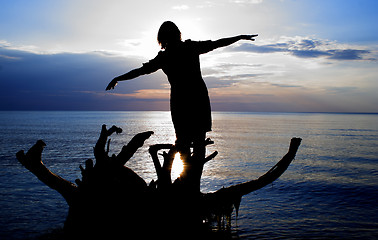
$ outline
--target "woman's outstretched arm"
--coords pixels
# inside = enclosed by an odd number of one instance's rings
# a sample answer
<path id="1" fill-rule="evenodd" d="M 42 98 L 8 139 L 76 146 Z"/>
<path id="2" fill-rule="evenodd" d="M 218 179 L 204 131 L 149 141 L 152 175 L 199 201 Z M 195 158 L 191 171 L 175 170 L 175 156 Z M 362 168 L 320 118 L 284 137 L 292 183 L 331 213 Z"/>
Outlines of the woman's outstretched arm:
<path id="1" fill-rule="evenodd" d="M 154 72 L 161 68 L 161 61 L 162 63 L 161 56 L 161 52 L 159 52 L 159 54 L 153 59 L 146 63 L 143 63 L 143 66 L 139 68 L 134 69 L 126 73 L 115 78 L 110 82 L 106 88 L 106 90 L 110 90 L 113 89 L 117 85 L 118 81 L 122 81 L 129 80 L 136 78 L 142 75 L 149 74 Z"/>
<path id="2" fill-rule="evenodd" d="M 258 36 L 257 34 L 253 35 L 241 35 L 233 37 L 225 38 L 224 38 L 214 41 L 215 47 L 215 48 L 224 47 L 232 44 L 240 40 L 248 40 L 252 41 L 256 40 L 254 38 Z"/>
<path id="3" fill-rule="evenodd" d="M 118 81 L 121 81 L 130 80 L 140 76 L 146 74 L 146 73 L 143 68 L 143 67 L 135 69 L 134 69 L 130 71 L 129 72 L 114 78 L 108 85 L 106 88 L 106 90 L 110 90 L 115 88 L 114 87 L 117 85 Z"/>

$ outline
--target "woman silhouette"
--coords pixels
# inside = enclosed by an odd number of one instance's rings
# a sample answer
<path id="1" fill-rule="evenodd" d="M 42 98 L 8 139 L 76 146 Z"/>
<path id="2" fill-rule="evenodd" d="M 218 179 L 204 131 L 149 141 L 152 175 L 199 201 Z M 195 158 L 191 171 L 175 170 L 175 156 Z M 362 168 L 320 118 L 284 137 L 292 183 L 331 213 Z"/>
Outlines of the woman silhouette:
<path id="1" fill-rule="evenodd" d="M 186 40 L 184 43 L 181 39 L 181 33 L 177 26 L 171 21 L 166 21 L 161 26 L 159 30 L 157 40 L 161 47 L 165 51 L 160 51 L 156 57 L 148 62 L 143 64 L 143 66 L 113 79 L 105 90 L 113 90 L 119 81 L 129 80 L 145 74 L 149 74 L 161 69 L 167 75 L 171 88 L 171 96 L 170 103 L 171 115 L 176 134 L 176 146 L 180 147 L 182 154 L 189 151 L 190 144 L 193 144 L 193 153 L 204 157 L 205 151 L 204 143 L 206 132 L 211 131 L 212 120 L 211 119 L 211 108 L 207 88 L 201 74 L 199 55 L 206 53 L 220 47 L 227 46 L 240 40 L 253 40 L 258 35 L 243 35 L 211 41 L 196 41 Z"/>

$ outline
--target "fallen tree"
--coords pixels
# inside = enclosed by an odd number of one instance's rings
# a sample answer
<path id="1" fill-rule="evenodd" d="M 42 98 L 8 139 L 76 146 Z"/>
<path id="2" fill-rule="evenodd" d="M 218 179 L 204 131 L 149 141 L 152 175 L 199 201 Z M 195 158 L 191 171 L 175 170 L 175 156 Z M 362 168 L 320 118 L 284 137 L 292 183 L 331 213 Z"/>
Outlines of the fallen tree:
<path id="1" fill-rule="evenodd" d="M 190 154 L 183 159 L 184 169 L 180 177 L 173 181 L 170 176 L 175 154 L 179 151 L 174 144 L 158 144 L 150 146 L 149 151 L 156 169 L 157 179 L 148 184 L 125 164 L 154 132 L 145 132 L 135 135 L 128 144 L 124 146 L 118 155 L 109 156 L 110 141 L 109 136 L 115 132 L 120 134 L 123 130 L 115 126 L 108 129 L 103 124 L 99 139 L 94 148 L 95 163 L 90 159 L 85 162 L 85 167 L 80 166 L 82 179 L 77 179 L 75 184 L 66 180 L 51 172 L 42 162 L 42 151 L 46 145 L 42 140 L 38 140 L 29 150 L 26 154 L 21 150 L 16 155 L 20 163 L 49 187 L 59 192 L 65 199 L 69 207 L 69 211 L 64 227 L 65 236 L 69 239 L 84 239 L 104 237 L 111 239 L 126 239 L 130 236 L 138 236 L 141 240 L 150 236 L 179 239 L 200 236 L 211 238 L 210 226 L 214 222 L 218 222 L 218 228 L 222 228 L 224 221 L 229 229 L 231 225 L 231 215 L 234 209 L 238 211 L 242 196 L 270 184 L 282 175 L 294 158 L 301 142 L 301 138 L 292 138 L 288 153 L 274 166 L 266 173 L 257 179 L 240 184 L 221 189 L 212 193 L 200 193 L 200 181 L 204 164 L 217 156 L 217 151 L 207 157 L 200 157 Z M 208 145 L 213 143 L 209 138 L 203 144 Z M 158 157 L 162 155 L 162 164 Z"/>

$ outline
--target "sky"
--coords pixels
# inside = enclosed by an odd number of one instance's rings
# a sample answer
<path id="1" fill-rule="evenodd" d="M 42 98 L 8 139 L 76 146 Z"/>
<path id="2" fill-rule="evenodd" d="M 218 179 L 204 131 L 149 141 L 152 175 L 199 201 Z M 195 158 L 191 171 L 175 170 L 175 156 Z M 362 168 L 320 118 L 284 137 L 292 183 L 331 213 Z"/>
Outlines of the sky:
<path id="1" fill-rule="evenodd" d="M 168 0 L 153 1 L 97 0 L 0 0 L 0 110 L 169 110 L 169 84 L 162 70 L 130 81 L 119 83 L 114 90 L 105 92 L 106 85 L 115 77 L 140 66 L 157 55 L 160 49 L 156 39 L 158 29 L 163 22 L 169 20 L 175 22 L 182 32 L 183 39 L 202 40 L 212 40 L 244 34 L 259 34 L 255 41 L 240 41 L 230 46 L 215 50 L 200 57 L 203 77 L 208 87 L 213 111 L 303 112 L 378 112 L 378 1 L 374 0 Z"/>

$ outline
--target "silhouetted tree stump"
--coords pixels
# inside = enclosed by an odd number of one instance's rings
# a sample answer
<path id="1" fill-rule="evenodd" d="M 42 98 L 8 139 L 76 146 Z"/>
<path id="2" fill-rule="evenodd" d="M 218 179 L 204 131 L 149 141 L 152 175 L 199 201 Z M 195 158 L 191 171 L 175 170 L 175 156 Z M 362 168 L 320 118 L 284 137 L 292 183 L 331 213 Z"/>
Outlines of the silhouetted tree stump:
<path id="1" fill-rule="evenodd" d="M 287 168 L 294 158 L 301 141 L 301 138 L 292 138 L 288 153 L 269 171 L 255 180 L 221 189 L 212 193 L 201 193 L 199 186 L 204 164 L 217 156 L 217 151 L 207 157 L 200 157 L 190 154 L 183 159 L 185 166 L 183 172 L 178 179 L 171 181 L 171 170 L 175 155 L 178 151 L 173 144 L 159 144 L 150 146 L 149 151 L 157 173 L 157 180 L 148 184 L 125 164 L 154 132 L 148 132 L 140 133 L 134 136 L 128 144 L 124 146 L 118 155 L 108 156 L 110 141 L 108 137 L 115 132 L 119 134 L 123 130 L 115 126 L 108 129 L 103 124 L 100 136 L 94 148 L 95 163 L 90 159 L 85 162 L 85 167 L 80 166 L 82 179 L 76 179 L 76 185 L 58 176 L 50 171 L 44 166 L 41 156 L 45 143 L 40 139 L 25 155 L 23 150 L 17 153 L 17 157 L 20 163 L 49 187 L 59 192 L 65 199 L 69 207 L 69 212 L 63 229 L 68 239 L 85 239 L 106 237 L 106 239 L 126 239 L 130 236 L 136 236 L 140 239 L 151 237 L 158 237 L 179 239 L 195 237 L 199 235 L 208 237 L 211 222 L 218 222 L 218 227 L 222 227 L 222 222 L 227 222 L 227 227 L 231 226 L 230 216 L 234 209 L 238 210 L 242 196 L 268 185 L 278 178 Z M 169 151 L 162 153 L 163 165 L 159 159 L 159 152 L 163 150 Z M 209 138 L 203 144 L 208 145 L 213 143 Z"/>

